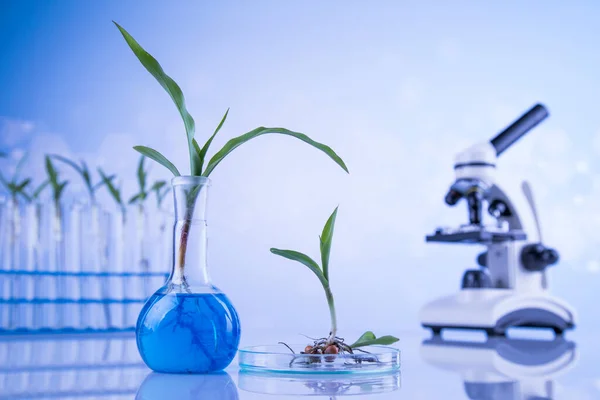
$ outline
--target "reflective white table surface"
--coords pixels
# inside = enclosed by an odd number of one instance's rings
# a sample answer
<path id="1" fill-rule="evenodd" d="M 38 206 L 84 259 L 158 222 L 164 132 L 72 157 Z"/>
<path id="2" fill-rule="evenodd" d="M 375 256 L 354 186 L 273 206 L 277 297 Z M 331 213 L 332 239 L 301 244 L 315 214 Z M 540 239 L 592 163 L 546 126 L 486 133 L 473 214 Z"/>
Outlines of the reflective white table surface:
<path id="1" fill-rule="evenodd" d="M 434 338 L 424 329 L 398 335 L 401 339 L 397 346 L 402 352 L 402 365 L 400 373 L 377 375 L 269 375 L 240 371 L 235 360 L 223 373 L 207 375 L 170 375 L 153 373 L 141 362 L 133 334 L 95 335 L 42 335 L 0 336 L 0 399 L 180 399 L 292 399 L 304 396 L 326 399 L 347 397 L 373 399 L 574 399 L 600 399 L 600 349 L 594 336 L 577 330 L 557 339 L 548 334 L 525 331 L 511 332 L 508 338 L 487 339 L 483 334 L 460 332 L 443 333 L 442 338 Z M 274 334 L 245 336 L 241 345 L 273 343 Z"/>

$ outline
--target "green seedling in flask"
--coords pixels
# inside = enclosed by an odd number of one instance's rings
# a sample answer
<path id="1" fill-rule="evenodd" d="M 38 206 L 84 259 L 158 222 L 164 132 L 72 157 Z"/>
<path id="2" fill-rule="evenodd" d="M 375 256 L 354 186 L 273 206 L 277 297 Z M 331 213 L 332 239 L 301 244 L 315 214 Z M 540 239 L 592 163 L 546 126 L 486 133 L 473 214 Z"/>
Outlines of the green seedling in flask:
<path id="1" fill-rule="evenodd" d="M 305 134 L 278 127 L 259 127 L 229 141 L 208 160 L 207 155 L 208 151 L 213 140 L 224 124 L 228 115 L 228 109 L 215 130 L 201 147 L 195 136 L 195 121 L 187 110 L 183 93 L 175 81 L 165 73 L 158 61 L 141 47 L 139 43 L 123 28 L 115 22 L 117 27 L 130 48 L 143 66 L 156 80 L 170 96 L 182 118 L 185 127 L 190 167 L 189 175 L 209 177 L 222 160 L 238 147 L 250 140 L 266 134 L 277 134 L 286 135 L 300 140 L 322 151 L 348 173 L 348 169 L 342 159 L 329 147 L 310 138 Z M 196 190 L 192 189 L 187 194 L 187 202 L 188 206 L 181 232 L 181 239 L 176 266 L 179 270 L 179 275 L 184 277 L 183 271 L 185 266 L 185 261 L 188 237 L 194 210 L 195 201 L 200 189 L 199 185 Z M 181 176 L 179 169 L 169 160 L 157 150 L 144 146 L 134 146 L 135 150 L 164 166 L 175 176 Z M 184 279 L 182 284 L 186 289 L 187 285 Z"/>

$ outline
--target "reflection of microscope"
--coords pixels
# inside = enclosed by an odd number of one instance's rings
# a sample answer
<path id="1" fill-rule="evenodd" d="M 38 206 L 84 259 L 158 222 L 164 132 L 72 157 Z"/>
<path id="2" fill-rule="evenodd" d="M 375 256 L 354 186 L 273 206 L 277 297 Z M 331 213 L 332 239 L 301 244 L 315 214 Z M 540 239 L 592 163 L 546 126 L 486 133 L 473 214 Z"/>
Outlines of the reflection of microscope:
<path id="1" fill-rule="evenodd" d="M 469 224 L 461 226 L 457 229 L 439 229 L 425 240 L 429 242 L 437 242 L 465 244 L 484 244 L 488 250 L 478 256 L 479 269 L 466 271 L 463 277 L 461 290 L 456 294 L 438 299 L 426 305 L 421 311 L 421 324 L 439 334 L 442 328 L 484 329 L 489 335 L 504 335 L 508 327 L 515 326 L 552 328 L 557 334 L 574 327 L 574 313 L 567 304 L 549 295 L 547 289 L 546 268 L 558 262 L 559 255 L 555 250 L 544 246 L 541 242 L 541 233 L 532 194 L 528 184 L 523 183 L 523 189 L 532 209 L 538 230 L 539 242 L 527 242 L 517 211 L 508 197 L 494 182 L 497 157 L 522 136 L 548 116 L 548 111 L 539 103 L 489 142 L 475 145 L 457 155 L 454 166 L 456 179 L 445 198 L 446 203 L 452 206 L 464 198 L 468 206 Z M 483 225 L 483 204 L 488 204 L 488 212 L 495 221 L 493 225 Z"/>
<path id="2" fill-rule="evenodd" d="M 421 350 L 421 356 L 427 362 L 440 368 L 459 373 L 464 381 L 464 389 L 469 399 L 502 400 L 538 400 L 555 398 L 553 380 L 575 365 L 577 356 L 575 344 L 567 341 L 562 337 L 558 337 L 552 341 L 524 340 L 500 338 L 490 338 L 484 343 L 449 341 L 442 340 L 438 335 L 432 339 L 424 341 Z"/>

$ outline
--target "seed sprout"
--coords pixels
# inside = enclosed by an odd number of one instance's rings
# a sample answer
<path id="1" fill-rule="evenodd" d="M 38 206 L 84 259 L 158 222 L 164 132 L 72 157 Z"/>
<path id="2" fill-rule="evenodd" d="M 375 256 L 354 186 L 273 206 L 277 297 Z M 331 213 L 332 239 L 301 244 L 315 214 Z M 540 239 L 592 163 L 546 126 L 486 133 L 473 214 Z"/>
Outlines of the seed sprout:
<path id="1" fill-rule="evenodd" d="M 68 165 L 74 169 L 82 178 L 89 194 L 91 203 L 94 204 L 96 203 L 96 198 L 95 194 L 98 189 L 105 184 L 104 180 L 94 184 L 92 178 L 90 171 L 85 161 L 81 160 L 79 165 L 73 161 L 65 157 L 58 155 L 52 155 L 51 157 L 59 161 Z"/>
<path id="2" fill-rule="evenodd" d="M 354 343 L 349 345 L 345 343 L 344 339 L 337 336 L 338 330 L 336 312 L 333 294 L 330 287 L 329 268 L 330 253 L 335 223 L 338 209 L 336 208 L 327 221 L 320 237 L 320 245 L 321 265 L 305 254 L 291 250 L 284 250 L 273 248 L 269 249 L 272 253 L 290 260 L 296 261 L 306 266 L 316 275 L 324 289 L 330 313 L 331 326 L 329 335 L 323 338 L 313 339 L 313 343 L 307 346 L 301 354 L 331 354 L 331 355 L 347 353 L 354 354 L 354 350 L 363 351 L 360 348 L 372 345 L 390 345 L 400 340 L 393 336 L 386 336 L 376 337 L 374 333 L 370 331 L 366 332 L 357 339 Z M 336 359 L 333 357 L 325 360 L 327 361 Z M 317 362 L 319 357 L 314 357 Z"/>
<path id="3" fill-rule="evenodd" d="M 195 137 L 195 124 L 194 120 L 187 110 L 183 93 L 175 81 L 166 74 L 156 59 L 143 49 L 135 39 L 120 25 L 113 21 L 130 48 L 143 66 L 157 81 L 169 95 L 175 104 L 182 118 L 186 133 L 190 164 L 190 175 L 208 177 L 220 162 L 236 148 L 250 140 L 265 134 L 280 134 L 290 136 L 300 140 L 322 151 L 348 173 L 348 169 L 342 159 L 329 147 L 321 143 L 314 141 L 306 135 L 283 128 L 273 128 L 259 127 L 238 137 L 231 139 L 218 151 L 212 157 L 205 166 L 206 157 L 210 146 L 213 140 L 222 127 L 228 115 L 229 108 L 215 130 L 201 148 Z M 182 280 L 181 284 L 187 291 L 188 287 L 183 273 L 189 232 L 193 215 L 195 201 L 200 189 L 199 186 L 190 190 L 187 195 L 187 207 L 182 227 L 179 254 L 177 265 Z M 175 165 L 157 150 L 144 146 L 134 146 L 135 150 L 164 166 L 176 176 L 181 176 L 180 172 Z"/>
<path id="4" fill-rule="evenodd" d="M 6 178 L 0 173 L 0 184 L 2 184 L 9 193 L 11 197 L 14 204 L 18 203 L 18 197 L 20 196 L 27 201 L 31 201 L 31 197 L 27 194 L 25 190 L 31 183 L 31 178 L 26 178 L 20 179 L 19 176 L 22 169 L 27 158 L 27 154 L 24 154 L 19 160 L 16 165 L 14 174 L 10 180 Z M 7 157 L 5 153 L 2 153 L 5 155 L 2 157 Z"/>

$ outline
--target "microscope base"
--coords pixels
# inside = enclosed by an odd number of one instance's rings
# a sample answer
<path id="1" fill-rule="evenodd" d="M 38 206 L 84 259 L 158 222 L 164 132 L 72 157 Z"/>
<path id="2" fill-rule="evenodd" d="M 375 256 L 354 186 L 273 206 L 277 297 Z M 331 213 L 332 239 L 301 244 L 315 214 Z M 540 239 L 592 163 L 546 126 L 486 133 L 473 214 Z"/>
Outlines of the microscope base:
<path id="1" fill-rule="evenodd" d="M 420 316 L 422 326 L 431 329 L 434 334 L 439 334 L 442 329 L 469 329 L 484 330 L 489 336 L 503 336 L 509 327 L 551 328 L 558 334 L 562 334 L 564 330 L 571 329 L 575 326 L 575 317 L 571 307 L 560 300 L 544 293 L 534 294 L 519 293 L 509 289 L 463 289 L 457 294 L 437 299 L 423 307 Z"/>

